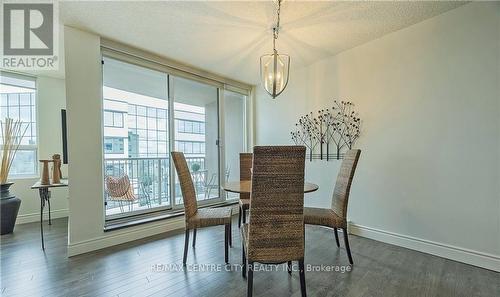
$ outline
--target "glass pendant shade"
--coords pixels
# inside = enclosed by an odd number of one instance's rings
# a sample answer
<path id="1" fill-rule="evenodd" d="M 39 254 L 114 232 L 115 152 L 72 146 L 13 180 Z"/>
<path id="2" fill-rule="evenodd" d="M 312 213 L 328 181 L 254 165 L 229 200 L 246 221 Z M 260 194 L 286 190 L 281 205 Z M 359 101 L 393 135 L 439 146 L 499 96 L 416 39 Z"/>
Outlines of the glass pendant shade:
<path id="1" fill-rule="evenodd" d="M 260 69 L 261 79 L 264 89 L 274 98 L 275 98 L 282 93 L 288 84 L 290 63 L 290 58 L 288 55 L 278 54 L 276 50 L 275 53 L 261 56 L 260 61 Z"/>

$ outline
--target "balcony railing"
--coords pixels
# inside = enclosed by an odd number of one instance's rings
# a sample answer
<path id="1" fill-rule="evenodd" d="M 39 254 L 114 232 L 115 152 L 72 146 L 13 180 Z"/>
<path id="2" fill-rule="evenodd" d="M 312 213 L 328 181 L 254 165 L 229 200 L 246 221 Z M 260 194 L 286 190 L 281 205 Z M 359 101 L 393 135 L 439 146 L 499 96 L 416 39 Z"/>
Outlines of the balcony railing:
<path id="1" fill-rule="evenodd" d="M 182 205 L 182 197 L 180 188 L 178 182 L 175 183 L 175 190 L 176 196 L 173 204 L 171 200 L 170 193 L 169 158 L 119 158 L 115 159 L 105 159 L 105 176 L 120 177 L 128 175 L 134 196 L 132 199 L 124 199 L 121 197 L 113 197 L 105 190 L 105 206 L 107 215 L 111 215 L 162 207 L 172 208 L 176 206 Z M 210 173 L 205 167 L 205 157 L 185 157 L 192 174 L 193 182 L 195 186 L 198 201 L 217 198 L 219 195 L 218 179 L 215 173 Z"/>

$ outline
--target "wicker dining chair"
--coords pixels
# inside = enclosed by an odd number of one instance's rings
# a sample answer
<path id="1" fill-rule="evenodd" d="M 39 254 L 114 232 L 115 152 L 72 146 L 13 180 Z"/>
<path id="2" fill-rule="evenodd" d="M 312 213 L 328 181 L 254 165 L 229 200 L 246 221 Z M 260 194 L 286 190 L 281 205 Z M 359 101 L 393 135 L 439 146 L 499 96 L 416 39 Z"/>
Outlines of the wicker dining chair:
<path id="1" fill-rule="evenodd" d="M 251 180 L 251 173 L 253 153 L 240 153 L 240 181 L 246 181 Z M 239 206 L 239 210 L 238 227 L 241 228 L 241 223 L 243 220 L 243 225 L 246 221 L 246 212 L 249 208 L 250 202 L 250 193 L 240 193 Z"/>
<path id="2" fill-rule="evenodd" d="M 183 153 L 181 152 L 172 152 L 171 154 L 176 169 L 180 184 L 184 204 L 186 225 L 185 230 L 185 240 L 183 260 L 183 265 L 186 265 L 189 242 L 189 235 L 191 228 L 193 231 L 193 248 L 195 247 L 196 239 L 196 232 L 198 228 L 221 225 L 225 225 L 225 263 L 229 263 L 228 256 L 228 245 L 232 245 L 231 226 L 231 221 L 232 211 L 230 207 L 212 208 L 206 208 L 198 209 L 197 205 L 196 194 L 191 175 Z"/>
<path id="3" fill-rule="evenodd" d="M 348 239 L 347 226 L 347 214 L 349 194 L 356 167 L 360 156 L 361 150 L 357 149 L 347 151 L 342 162 L 340 170 L 338 174 L 333 194 L 331 207 L 330 209 L 305 207 L 304 212 L 304 220 L 305 224 L 318 225 L 333 228 L 337 247 L 340 247 L 337 229 L 342 228 L 345 246 L 350 263 L 352 266 L 353 262 Z"/>
<path id="4" fill-rule="evenodd" d="M 305 146 L 254 146 L 251 200 L 249 211 L 249 223 L 241 226 L 242 242 L 242 275 L 247 278 L 247 296 L 252 296 L 253 288 L 253 263 L 272 264 L 287 263 L 289 273 L 291 273 L 291 261 L 298 261 L 300 272 L 300 282 L 302 296 L 306 296 L 306 291 L 304 265 L 304 220 L 303 216 L 304 194 L 304 180 Z"/>

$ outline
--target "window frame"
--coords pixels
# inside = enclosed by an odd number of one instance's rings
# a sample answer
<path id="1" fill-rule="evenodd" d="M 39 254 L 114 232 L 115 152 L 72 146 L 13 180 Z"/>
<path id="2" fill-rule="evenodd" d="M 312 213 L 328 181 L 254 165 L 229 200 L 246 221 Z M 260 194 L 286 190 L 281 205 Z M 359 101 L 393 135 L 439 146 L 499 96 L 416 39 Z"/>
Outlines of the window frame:
<path id="1" fill-rule="evenodd" d="M 243 116 L 245 119 L 245 131 L 243 131 L 246 150 L 248 150 L 248 144 L 253 142 L 252 129 L 252 123 L 248 114 L 251 110 L 252 99 L 254 86 L 249 85 L 230 80 L 218 80 L 204 75 L 196 75 L 191 72 L 176 68 L 172 68 L 166 64 L 162 63 L 155 59 L 148 59 L 147 55 L 136 54 L 118 49 L 110 45 L 109 41 L 105 40 L 101 40 L 101 57 L 104 57 L 162 72 L 168 75 L 168 82 L 170 86 L 174 77 L 189 79 L 196 82 L 213 86 L 217 88 L 218 104 L 218 133 L 217 137 L 219 161 L 219 174 L 218 179 L 220 183 L 225 171 L 224 144 L 221 135 L 223 135 L 225 119 L 222 108 L 224 97 L 223 93 L 227 90 L 239 93 L 246 96 L 245 108 Z M 169 107 L 167 111 L 167 124 L 168 152 L 175 150 L 176 131 L 175 114 L 174 104 L 175 100 L 171 93 L 173 89 L 169 87 L 168 89 Z M 183 204 L 177 205 L 175 202 L 176 196 L 174 193 L 173 186 L 170 186 L 171 193 L 170 200 L 173 207 L 169 208 L 156 208 L 158 215 L 175 212 L 183 208 Z M 219 189 L 219 195 L 218 199 L 213 199 L 198 201 L 199 207 L 203 206 L 216 205 L 226 201 L 223 190 Z M 109 225 L 108 222 L 118 219 L 123 219 L 129 216 L 131 221 L 136 214 L 143 213 L 143 211 L 135 211 L 124 216 L 113 218 L 105 215 L 105 225 Z M 170 185 L 175 184 L 175 170 L 173 162 L 169 162 L 170 180 Z M 199 134 L 205 134 L 207 127 L 198 127 Z M 206 151 L 206 143 L 201 142 L 199 146 L 201 151 Z M 140 110 L 136 110 L 134 115 L 141 116 Z M 147 123 L 144 129 L 147 130 Z M 149 211 L 144 209 L 144 213 Z M 230 202 L 234 200 L 226 200 Z"/>

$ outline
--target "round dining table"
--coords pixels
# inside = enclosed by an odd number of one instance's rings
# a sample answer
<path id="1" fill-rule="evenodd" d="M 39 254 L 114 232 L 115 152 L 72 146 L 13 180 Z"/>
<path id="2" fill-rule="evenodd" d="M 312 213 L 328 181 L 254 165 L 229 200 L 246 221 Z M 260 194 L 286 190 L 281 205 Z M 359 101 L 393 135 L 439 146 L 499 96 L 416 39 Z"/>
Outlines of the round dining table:
<path id="1" fill-rule="evenodd" d="M 222 187 L 225 191 L 235 193 L 250 193 L 251 191 L 251 181 L 247 180 L 243 181 L 230 181 L 225 183 Z M 304 193 L 308 193 L 316 191 L 319 189 L 319 186 L 313 183 L 305 182 L 304 185 Z"/>

